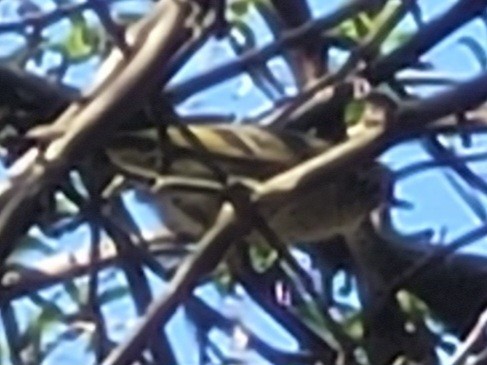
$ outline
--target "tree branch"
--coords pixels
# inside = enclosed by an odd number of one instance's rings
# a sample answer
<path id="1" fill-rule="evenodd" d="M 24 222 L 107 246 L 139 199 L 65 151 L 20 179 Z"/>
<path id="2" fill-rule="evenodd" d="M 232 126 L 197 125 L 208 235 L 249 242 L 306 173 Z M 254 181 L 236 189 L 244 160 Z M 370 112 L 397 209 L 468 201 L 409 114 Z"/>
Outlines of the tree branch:
<path id="1" fill-rule="evenodd" d="M 380 58 L 370 64 L 365 71 L 364 75 L 371 83 L 376 84 L 390 79 L 397 71 L 412 65 L 425 53 L 453 32 L 471 20 L 480 15 L 487 5 L 487 1 L 483 0 L 459 0 L 444 14 L 435 19 L 420 29 L 411 39 L 391 53 Z"/>
<path id="2" fill-rule="evenodd" d="M 479 316 L 477 321 L 474 326 L 469 333 L 466 338 L 460 345 L 453 355 L 449 365 L 462 365 L 466 364 L 469 356 L 474 352 L 476 348 L 484 348 L 486 340 L 485 331 L 485 327 L 487 323 L 487 310 L 484 310 Z"/>
<path id="3" fill-rule="evenodd" d="M 460 83 L 446 91 L 427 98 L 414 101 L 407 101 L 400 104 L 396 114 L 397 124 L 398 128 L 402 128 L 406 131 L 423 130 L 426 124 L 452 114 L 456 114 L 473 109 L 485 102 L 487 98 L 487 72 L 483 72 L 478 76 L 470 80 Z"/>
<path id="4" fill-rule="evenodd" d="M 129 58 L 120 59 L 115 50 L 108 62 L 112 62 L 112 73 L 89 93 L 89 99 L 72 104 L 52 125 L 69 125 L 64 134 L 49 145 L 45 152 L 20 176 L 16 178 L 15 186 L 11 185 L 0 196 L 3 208 L 0 214 L 0 256 L 3 262 L 13 248 L 17 240 L 31 225 L 33 221 L 39 193 L 51 185 L 53 181 L 59 180 L 70 165 L 87 151 L 96 146 L 102 145 L 111 132 L 144 104 L 148 93 L 156 87 L 163 74 L 164 67 L 174 53 L 192 36 L 184 27 L 184 20 L 195 4 L 188 2 L 164 1 L 156 5 L 154 12 L 135 25 L 135 39 L 130 43 L 131 54 Z"/>
<path id="5" fill-rule="evenodd" d="M 300 88 L 322 75 L 326 69 L 325 64 L 325 53 L 326 53 L 323 40 L 316 32 L 305 39 L 293 49 L 289 53 L 289 62 L 297 83 Z M 285 1 L 275 0 L 271 0 L 273 6 L 277 12 L 284 25 L 284 30 L 289 30 L 300 27 L 308 22 L 312 19 L 309 6 L 306 0 L 291 0 Z"/>
<path id="6" fill-rule="evenodd" d="M 183 101 L 196 93 L 223 81 L 245 71 L 250 65 L 260 63 L 267 60 L 281 52 L 284 48 L 300 42 L 305 38 L 320 31 L 328 30 L 332 28 L 366 8 L 368 1 L 364 0 L 353 0 L 342 7 L 332 14 L 315 20 L 310 21 L 295 29 L 284 32 L 280 38 L 259 50 L 254 50 L 243 53 L 237 60 L 229 62 L 213 69 L 203 74 L 166 88 L 165 93 L 174 103 L 179 103 Z"/>
<path id="7" fill-rule="evenodd" d="M 296 363 L 313 365 L 320 359 L 317 355 L 311 352 L 307 353 L 294 353 L 275 349 L 249 330 L 245 330 L 248 337 L 248 348 L 253 349 L 263 357 L 272 363 L 277 364 Z M 203 301 L 196 297 L 191 297 L 185 305 L 185 306 L 192 314 L 193 319 L 198 327 L 207 329 L 208 331 L 213 327 L 219 328 L 229 334 L 232 333 L 236 325 L 234 321 L 225 317 L 220 313 L 212 308 Z"/>
<path id="8" fill-rule="evenodd" d="M 135 360 L 146 345 L 147 339 L 151 337 L 156 329 L 164 326 L 182 301 L 188 297 L 200 278 L 211 271 L 222 259 L 230 244 L 236 237 L 245 235 L 250 229 L 250 223 L 238 218 L 230 203 L 224 203 L 216 221 L 212 228 L 208 230 L 198 244 L 197 251 L 180 266 L 165 292 L 150 305 L 144 318 L 138 323 L 129 337 L 104 360 L 103 365 L 120 365 L 130 363 Z"/>

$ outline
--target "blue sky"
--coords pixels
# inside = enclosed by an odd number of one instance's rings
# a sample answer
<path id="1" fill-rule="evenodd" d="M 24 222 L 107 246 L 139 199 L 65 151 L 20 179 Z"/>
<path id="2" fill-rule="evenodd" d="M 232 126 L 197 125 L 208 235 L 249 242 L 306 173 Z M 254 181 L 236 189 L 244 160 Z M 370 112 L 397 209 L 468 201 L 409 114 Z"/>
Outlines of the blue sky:
<path id="1" fill-rule="evenodd" d="M 433 229 L 437 240 L 443 237 L 449 242 L 482 223 L 457 195 L 444 175 L 449 172 L 443 169 L 432 169 L 403 180 L 396 185 L 396 195 L 413 203 L 413 208 L 409 210 L 394 210 L 393 215 L 395 224 L 400 231 L 407 233 L 427 228 Z M 250 78 L 246 75 L 241 75 L 211 88 L 190 98 L 177 107 L 181 114 L 206 112 L 232 114 L 239 117 L 256 115 L 272 107 L 272 102 L 266 99 L 265 95 L 253 86 Z M 476 38 L 485 50 L 487 41 L 485 25 L 479 20 L 475 20 L 430 51 L 423 59 L 432 63 L 436 72 L 451 75 L 459 80 L 472 77 L 482 70 L 467 47 L 457 42 L 462 36 L 470 35 Z M 239 306 L 246 309 L 237 312 L 238 320 L 271 344 L 285 350 L 297 350 L 297 342 L 261 310 L 242 292 L 238 299 L 223 298 L 212 285 L 198 288 L 198 294 L 212 306 L 219 309 Z M 210 40 L 203 48 L 181 71 L 171 82 L 175 83 L 232 59 L 234 55 L 227 41 Z M 182 365 L 196 365 L 196 344 L 194 328 L 181 309 L 165 330 L 178 340 L 174 345 L 176 354 Z M 419 160 L 431 159 L 416 140 L 393 147 L 380 158 L 393 169 L 397 170 Z M 112 339 L 121 340 L 132 322 L 116 318 L 133 318 L 135 311 L 129 300 L 125 298 L 104 308 Z M 89 360 L 81 345 L 86 339 L 75 338 L 53 352 L 48 364 L 56 364 L 69 362 L 84 363 Z M 101 60 L 94 58 L 76 66 L 68 72 L 65 82 L 82 87 L 89 83 Z M 285 87 L 288 94 L 295 93 L 295 88 L 289 70 L 280 57 L 268 61 L 273 71 Z M 473 138 L 473 146 L 465 149 L 457 138 L 443 138 L 443 142 L 453 147 L 461 154 L 486 151 L 487 139 L 485 135 L 478 135 Z M 88 241 L 88 231 L 84 226 L 56 242 L 48 242 L 54 247 L 80 245 L 86 245 Z M 145 206 L 136 205 L 130 193 L 126 197 L 139 219 L 149 230 L 160 223 Z M 422 0 L 421 4 L 426 22 L 449 7 L 452 1 Z M 113 11 L 138 13 L 149 9 L 151 2 L 144 0 L 118 2 Z M 258 29 L 257 43 L 261 46 L 271 41 L 273 37 L 255 11 L 250 16 L 254 29 Z M 29 320 L 38 309 L 26 299 L 15 304 L 22 326 L 26 327 Z M 22 45 L 23 40 L 14 34 L 0 35 L 1 52 L 8 52 Z M 329 11 L 341 4 L 342 0 L 330 0 L 327 7 L 322 6 L 323 0 L 309 0 L 315 16 L 323 15 L 323 8 Z M 4 0 L 0 5 L 0 20 L 10 19 L 18 0 Z M 54 54 L 46 54 L 40 65 L 30 64 L 29 68 L 34 72 L 43 73 L 46 67 L 59 62 Z M 124 283 L 124 276 L 112 269 L 111 279 L 103 280 L 102 291 L 112 286 Z M 63 307 L 71 300 L 62 295 L 63 287 L 41 291 L 46 298 L 57 296 Z M 46 29 L 47 36 L 55 38 L 70 26 L 65 22 L 60 22 Z M 210 336 L 216 342 L 232 346 L 232 339 L 215 329 Z M 465 251 L 485 254 L 485 241 L 466 247 Z M 486 173 L 485 162 L 475 162 L 470 166 L 483 177 Z M 151 283 L 155 293 L 160 293 L 164 286 L 162 280 L 152 277 Z M 47 0 L 32 1 L 45 10 L 51 10 L 54 2 Z M 250 356 L 252 365 L 267 364 L 265 360 L 250 352 L 245 355 Z M 43 256 L 40 252 L 29 252 L 28 260 L 38 260 Z M 415 90 L 423 95 L 437 92 L 437 88 Z M 414 27 L 411 19 L 406 19 L 403 24 L 404 29 L 410 29 Z M 480 197 L 481 201 L 487 206 L 486 198 Z M 227 300 L 238 300 L 230 304 Z M 193 347 L 195 351 L 187 351 Z M 337 58 L 335 62 L 342 62 Z"/>

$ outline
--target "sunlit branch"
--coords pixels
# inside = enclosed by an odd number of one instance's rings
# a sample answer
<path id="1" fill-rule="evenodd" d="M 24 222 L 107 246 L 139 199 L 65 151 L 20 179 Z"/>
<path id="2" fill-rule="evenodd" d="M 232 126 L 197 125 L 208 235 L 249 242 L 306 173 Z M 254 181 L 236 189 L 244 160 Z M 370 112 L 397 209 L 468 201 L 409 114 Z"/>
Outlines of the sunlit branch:
<path id="1" fill-rule="evenodd" d="M 2 205 L 0 216 L 0 256 L 4 259 L 10 252 L 18 239 L 34 222 L 38 195 L 63 178 L 63 174 L 70 168 L 74 160 L 91 148 L 103 145 L 107 136 L 129 116 L 140 110 L 148 94 L 163 84 L 164 72 L 154 78 L 155 71 L 174 66 L 168 73 L 175 72 L 177 60 L 186 60 L 189 54 L 182 51 L 197 46 L 203 37 L 186 42 L 191 36 L 179 37 L 188 31 L 180 26 L 187 14 L 184 1 L 174 2 L 166 1 L 158 9 L 162 9 L 146 23 L 147 27 L 132 44 L 133 48 L 101 85 L 71 107 L 54 124 L 69 121 L 44 154 L 0 196 Z M 416 130 L 425 130 L 429 123 L 439 118 L 474 108 L 487 99 L 487 73 L 473 80 L 461 83 L 448 91 L 432 97 L 399 104 L 396 110 L 385 110 L 382 120 L 362 120 L 357 127 L 358 132 L 344 142 L 309 160 L 262 183 L 251 197 L 257 206 L 299 198 L 303 191 L 314 188 L 324 180 L 365 160 L 373 158 L 391 144 Z M 195 253 L 178 270 L 169 287 L 150 307 L 149 311 L 129 338 L 106 359 L 104 365 L 124 364 L 136 359 L 148 344 L 147 340 L 168 321 L 179 304 L 188 298 L 200 279 L 212 271 L 221 260 L 232 241 L 248 232 L 252 224 L 241 217 L 238 208 L 234 211 L 226 206 L 215 226 L 204 236 Z M 461 1 L 445 15 L 427 25 L 418 32 L 428 39 L 420 41 L 414 39 L 390 55 L 380 59 L 365 71 L 375 81 L 391 77 L 395 71 L 412 63 L 431 46 L 476 15 L 487 1 Z M 248 53 L 236 62 L 222 67 L 175 87 L 172 95 L 180 100 L 234 73 L 242 72 L 239 68 L 270 57 L 307 34 L 311 34 L 321 27 L 330 27 L 353 15 L 364 6 L 365 1 L 356 1 L 340 9 L 333 17 L 311 22 L 285 34 L 283 38 L 261 50 Z M 401 277 L 403 281 L 411 278 L 454 250 L 484 236 L 487 228 L 482 227 L 455 241 L 442 255 L 422 259 Z M 116 242 L 125 241 L 128 248 L 132 243 L 128 236 L 111 227 L 109 232 Z M 100 257 L 100 265 L 116 262 L 114 256 Z M 132 293 L 140 293 L 136 288 L 138 281 L 132 282 Z M 73 265 L 72 271 L 85 272 L 86 266 L 82 269 Z M 128 266 L 127 250 L 122 258 Z M 393 282 L 393 290 L 403 282 Z M 444 164 L 454 157 L 448 156 Z M 151 299 L 146 298 L 142 301 L 146 303 Z M 108 228 L 111 222 L 104 222 Z M 414 53 L 414 59 L 408 56 Z"/>
<path id="2" fill-rule="evenodd" d="M 479 316 L 477 321 L 472 329 L 463 342 L 459 346 L 448 363 L 450 365 L 462 365 L 468 363 L 468 359 L 469 355 L 473 355 L 475 348 L 485 347 L 485 327 L 487 323 L 487 310 L 484 310 Z"/>
<path id="3" fill-rule="evenodd" d="M 407 6 L 401 3 L 390 15 L 387 19 L 380 24 L 374 32 L 369 33 L 367 37 L 354 48 L 347 59 L 337 71 L 328 73 L 318 78 L 311 84 L 306 87 L 286 105 L 269 117 L 265 124 L 277 129 L 286 127 L 292 114 L 295 110 L 314 97 L 318 92 L 330 94 L 336 96 L 340 94 L 340 88 L 347 88 L 346 79 L 353 79 L 348 83 L 352 84 L 352 92 L 343 92 L 343 94 L 349 96 L 347 99 L 356 98 L 360 97 L 355 90 L 366 83 L 367 87 L 369 83 L 357 77 L 362 66 L 362 62 L 375 58 L 380 50 L 380 46 L 407 13 Z M 314 108 L 320 109 L 322 116 L 326 110 L 321 110 L 329 103 L 335 102 L 336 105 L 341 102 L 333 97 L 328 97 L 317 104 Z M 321 121 L 321 115 L 315 117 L 325 124 L 325 121 Z M 338 123 L 343 123 L 343 120 L 332 121 Z M 319 104 L 324 104 L 321 108 Z M 345 104 L 341 107 L 345 108 Z"/>
<path id="4" fill-rule="evenodd" d="M 223 207 L 215 224 L 203 237 L 198 244 L 197 250 L 176 273 L 175 277 L 171 281 L 167 290 L 150 307 L 148 313 L 139 324 L 130 337 L 122 343 L 107 359 L 103 365 L 112 365 L 130 362 L 145 347 L 145 339 L 157 328 L 165 325 L 175 310 L 178 304 L 187 297 L 195 286 L 199 278 L 213 270 L 223 257 L 231 242 L 245 235 L 250 231 L 252 224 L 249 213 L 236 208 L 236 213 L 227 202 Z M 376 125 L 366 127 L 361 135 L 342 143 L 328 151 L 262 183 L 256 190 L 252 197 L 252 202 L 257 206 L 268 203 L 269 199 L 275 202 L 289 201 L 296 198 L 304 190 L 312 188 L 314 184 L 326 179 L 328 174 L 334 173 L 341 168 L 345 168 L 354 159 L 365 158 L 366 153 L 377 147 L 383 132 L 384 122 L 377 121 Z M 242 209 L 250 209 L 243 204 Z"/>
<path id="5" fill-rule="evenodd" d="M 192 35 L 185 31 L 183 20 L 192 6 L 186 2 L 165 1 L 157 4 L 149 20 L 145 19 L 138 27 L 138 38 L 132 45 L 132 56 L 128 59 L 121 59 L 115 66 L 116 77 L 112 74 L 89 95 L 97 97 L 80 104 L 72 104 L 53 124 L 65 125 L 68 120 L 69 127 L 62 136 L 49 145 L 46 151 L 21 177 L 18 185 L 12 186 L 3 191 L 1 199 L 7 198 L 0 215 L 0 255 L 4 260 L 15 244 L 17 238 L 23 234 L 33 222 L 38 194 L 54 181 L 58 180 L 70 165 L 93 146 L 102 145 L 108 133 L 134 112 L 141 109 L 147 95 L 158 83 L 155 70 L 162 70 L 165 64 L 181 45 Z M 151 38 L 150 43 L 145 39 Z"/>
<path id="6" fill-rule="evenodd" d="M 103 239 L 99 247 L 99 260 L 95 263 L 91 262 L 89 252 L 85 247 L 74 252 L 60 253 L 39 261 L 39 265 L 34 268 L 27 268 L 5 267 L 1 285 L 2 295 L 0 301 L 9 301 L 34 291 L 58 284 L 76 277 L 87 275 L 92 265 L 99 271 L 116 265 L 120 259 L 113 242 Z M 176 240 L 175 236 L 162 234 L 144 242 L 146 247 L 139 247 L 140 242 L 134 247 L 133 258 L 142 261 L 153 269 L 143 257 L 161 257 L 162 261 L 166 257 L 182 257 L 194 251 L 194 246 L 186 246 Z M 147 249 L 146 255 L 142 252 Z"/>
<path id="7" fill-rule="evenodd" d="M 237 59 L 179 84 L 167 88 L 166 91 L 174 102 L 179 102 L 200 91 L 241 73 L 253 62 L 261 62 L 274 56 L 285 47 L 290 46 L 303 37 L 309 34 L 313 34 L 318 29 L 326 30 L 330 29 L 364 9 L 368 5 L 363 1 L 356 1 L 348 4 L 341 8 L 337 12 L 326 17 L 311 21 L 302 26 L 291 31 L 284 32 L 280 39 L 259 50 L 250 51 Z M 427 24 L 417 32 L 413 38 L 390 54 L 379 58 L 370 65 L 364 72 L 364 76 L 374 84 L 384 81 L 391 77 L 395 72 L 416 62 L 419 56 L 426 52 L 456 29 L 470 20 L 479 15 L 487 3 L 482 1 L 465 0 L 459 2 L 444 15 Z"/>

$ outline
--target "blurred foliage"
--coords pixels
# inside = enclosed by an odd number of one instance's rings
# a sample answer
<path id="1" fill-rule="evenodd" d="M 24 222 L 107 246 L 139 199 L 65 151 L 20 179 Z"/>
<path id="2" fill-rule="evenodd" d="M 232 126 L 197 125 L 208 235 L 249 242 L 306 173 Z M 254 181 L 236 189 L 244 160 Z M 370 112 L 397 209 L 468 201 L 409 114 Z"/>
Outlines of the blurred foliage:
<path id="1" fill-rule="evenodd" d="M 68 17 L 71 25 L 68 33 L 63 41 L 58 43 L 47 43 L 46 48 L 47 49 L 60 52 L 69 62 L 81 62 L 97 54 L 103 53 L 107 46 L 104 32 L 100 25 L 96 25 L 90 24 L 82 13 L 78 13 Z"/>

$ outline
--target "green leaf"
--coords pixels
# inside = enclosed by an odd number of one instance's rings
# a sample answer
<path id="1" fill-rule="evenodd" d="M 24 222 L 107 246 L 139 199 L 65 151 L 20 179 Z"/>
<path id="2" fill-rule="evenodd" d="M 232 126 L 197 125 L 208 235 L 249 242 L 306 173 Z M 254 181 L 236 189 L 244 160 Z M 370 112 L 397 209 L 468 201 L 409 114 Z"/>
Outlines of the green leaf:
<path id="1" fill-rule="evenodd" d="M 374 31 L 381 27 L 394 13 L 401 4 L 401 2 L 396 0 L 387 1 L 379 13 L 371 18 L 369 18 L 369 30 Z"/>
<path id="2" fill-rule="evenodd" d="M 347 318 L 343 324 L 343 330 L 352 338 L 356 340 L 359 340 L 363 338 L 364 333 L 363 316 L 361 312 L 358 312 Z"/>
<path id="3" fill-rule="evenodd" d="M 88 23 L 82 14 L 75 14 L 70 17 L 71 27 L 66 37 L 62 43 L 58 44 L 54 44 L 49 48 L 59 51 L 66 57 L 72 61 L 82 61 L 90 57 L 101 49 L 101 33 L 99 28 Z"/>
<path id="4" fill-rule="evenodd" d="M 267 245 L 263 244 L 255 243 L 249 247 L 249 252 L 252 265 L 255 270 L 260 273 L 267 271 L 272 265 L 278 257 L 277 252 Z"/>
<path id="5" fill-rule="evenodd" d="M 348 126 L 356 124 L 359 121 L 363 114 L 365 110 L 366 103 L 362 100 L 352 100 L 347 106 L 345 110 L 345 121 Z"/>
<path id="6" fill-rule="evenodd" d="M 51 304 L 45 306 L 42 311 L 37 321 L 38 325 L 44 329 L 55 324 L 59 322 L 64 318 L 64 314 L 62 310 L 57 306 L 52 303 L 49 303 Z"/>
<path id="7" fill-rule="evenodd" d="M 41 333 L 41 331 L 45 331 L 51 327 L 63 321 L 65 317 L 65 313 L 63 312 L 62 308 L 52 301 L 44 298 L 37 293 L 33 293 L 29 295 L 30 300 L 34 303 L 41 309 L 40 313 L 38 317 L 32 324 L 31 330 Z"/>
<path id="8" fill-rule="evenodd" d="M 218 265 L 214 272 L 212 277 L 215 287 L 221 296 L 225 296 L 233 294 L 235 288 L 236 282 L 233 276 L 228 269 L 227 265 L 222 263 L 222 264 Z"/>
<path id="9" fill-rule="evenodd" d="M 397 293 L 396 297 L 401 308 L 411 319 L 422 319 L 426 316 L 430 316 L 430 311 L 427 305 L 420 299 L 411 293 L 404 290 L 402 290 Z"/>
<path id="10" fill-rule="evenodd" d="M 248 0 L 239 0 L 231 2 L 230 7 L 230 11 L 237 17 L 241 17 L 245 16 L 248 12 L 250 7 L 250 1 Z"/>
<path id="11" fill-rule="evenodd" d="M 338 27 L 338 34 L 347 37 L 357 40 L 358 38 L 358 33 L 355 25 L 353 20 L 349 20 L 342 22 Z"/>
<path id="12" fill-rule="evenodd" d="M 373 30 L 374 24 L 373 22 L 368 15 L 364 13 L 360 13 L 357 17 L 353 19 L 353 23 L 355 27 L 356 32 L 359 38 L 365 38 L 372 28 Z"/>
<path id="13" fill-rule="evenodd" d="M 351 38 L 355 40 L 359 40 L 364 38 L 372 32 L 377 30 L 382 24 L 387 17 L 390 16 L 391 12 L 397 5 L 394 5 L 392 1 L 391 3 L 387 3 L 383 10 L 375 16 L 370 16 L 364 12 L 359 13 L 356 17 L 347 20 L 341 23 L 338 27 L 338 32 L 342 35 Z"/>
<path id="14" fill-rule="evenodd" d="M 92 28 L 90 28 L 83 16 L 74 18 L 72 22 L 72 28 L 67 41 L 67 50 L 69 55 L 70 53 L 71 58 L 79 58 L 84 57 L 90 55 L 95 47 L 96 36 Z"/>

